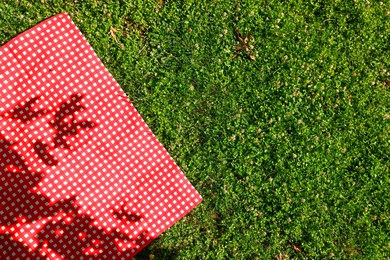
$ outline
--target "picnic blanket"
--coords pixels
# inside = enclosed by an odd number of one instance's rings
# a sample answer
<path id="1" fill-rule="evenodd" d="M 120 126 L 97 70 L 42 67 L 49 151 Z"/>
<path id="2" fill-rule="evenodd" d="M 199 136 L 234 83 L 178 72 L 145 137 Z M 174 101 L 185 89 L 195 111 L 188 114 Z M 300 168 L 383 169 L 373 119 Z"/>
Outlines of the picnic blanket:
<path id="1" fill-rule="evenodd" d="M 137 253 L 201 202 L 201 197 L 145 123 L 122 89 L 104 66 L 67 13 L 61 13 L 42 22 L 13 39 L 0 48 L 0 259 L 130 259 Z"/>

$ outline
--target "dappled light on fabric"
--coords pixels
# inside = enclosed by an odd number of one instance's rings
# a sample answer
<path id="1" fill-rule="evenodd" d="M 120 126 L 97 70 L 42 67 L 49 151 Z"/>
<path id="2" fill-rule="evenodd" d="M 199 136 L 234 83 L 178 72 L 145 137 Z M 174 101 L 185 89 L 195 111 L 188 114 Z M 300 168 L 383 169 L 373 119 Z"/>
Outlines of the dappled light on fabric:
<path id="1" fill-rule="evenodd" d="M 1 167 L 0 171 L 1 187 L 0 199 L 2 203 L 0 210 L 1 217 L 0 222 L 0 234 L 25 245 L 29 252 L 36 252 L 37 256 L 45 256 L 69 259 L 76 255 L 83 255 L 103 257 L 119 256 L 128 249 L 134 247 L 146 235 L 147 231 L 142 231 L 135 238 L 130 240 L 128 234 L 115 231 L 105 233 L 103 229 L 94 226 L 92 218 L 85 214 L 79 214 L 75 205 L 76 197 L 61 200 L 53 204 L 49 198 L 32 191 L 43 178 L 43 174 L 30 171 L 28 165 L 20 155 L 11 148 L 15 143 L 7 141 L 5 137 L 0 134 Z M 71 149 L 71 145 L 66 136 L 78 136 L 78 129 L 87 129 L 96 126 L 93 122 L 85 120 L 80 122 L 76 118 L 75 113 L 83 110 L 81 95 L 72 95 L 70 99 L 62 103 L 54 113 L 53 120 L 47 124 L 54 129 L 53 146 L 36 140 L 34 150 L 37 156 L 46 164 L 51 166 L 59 163 L 57 159 L 50 154 L 50 149 L 59 146 L 66 149 Z M 23 105 L 19 104 L 9 112 L 4 113 L 2 117 L 14 120 L 20 120 L 24 123 L 33 123 L 36 118 L 50 112 L 33 111 L 32 106 L 39 98 L 34 98 Z M 118 225 L 132 225 L 141 220 L 140 216 L 128 212 L 124 209 L 116 210 L 112 207 L 113 217 Z M 5 243 L 3 249 L 6 257 L 13 257 L 10 243 Z M 63 183 L 72 183 L 69 179 L 70 175 L 64 174 L 59 179 Z M 115 229 L 115 221 L 111 228 Z"/>
<path id="2" fill-rule="evenodd" d="M 130 259 L 154 239 L 199 204 L 202 199 L 148 127 L 109 72 L 104 67 L 88 43 L 66 13 L 60 14 L 41 23 L 10 41 L 0 49 L 0 131 L 0 259 L 84 259 Z"/>

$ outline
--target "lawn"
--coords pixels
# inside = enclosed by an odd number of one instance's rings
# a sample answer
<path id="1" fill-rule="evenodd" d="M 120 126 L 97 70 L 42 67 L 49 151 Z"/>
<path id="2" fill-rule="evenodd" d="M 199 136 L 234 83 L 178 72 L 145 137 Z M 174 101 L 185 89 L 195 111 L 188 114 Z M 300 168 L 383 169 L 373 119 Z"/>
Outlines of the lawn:
<path id="1" fill-rule="evenodd" d="M 275 1 L 190 0 L 182 1 L 147 0 L 105 1 L 46 1 L 7 0 L 0 3 L 0 45 L 29 28 L 56 13 L 67 12 L 86 37 L 100 58 L 128 95 L 142 116 L 205 200 L 197 208 L 153 242 L 136 259 L 193 259 L 383 259 L 390 257 L 390 3 L 374 1 Z"/>

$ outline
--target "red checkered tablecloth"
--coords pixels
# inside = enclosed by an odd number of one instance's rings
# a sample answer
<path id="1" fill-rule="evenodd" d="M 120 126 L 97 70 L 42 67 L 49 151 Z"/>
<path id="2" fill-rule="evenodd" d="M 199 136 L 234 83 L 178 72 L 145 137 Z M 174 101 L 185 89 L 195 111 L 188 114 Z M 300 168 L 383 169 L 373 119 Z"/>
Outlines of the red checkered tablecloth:
<path id="1" fill-rule="evenodd" d="M 0 254 L 1 259 L 129 259 L 201 202 L 201 197 L 148 127 L 120 87 L 98 58 L 89 44 L 67 14 L 63 13 L 46 20 L 16 37 L 0 48 Z"/>

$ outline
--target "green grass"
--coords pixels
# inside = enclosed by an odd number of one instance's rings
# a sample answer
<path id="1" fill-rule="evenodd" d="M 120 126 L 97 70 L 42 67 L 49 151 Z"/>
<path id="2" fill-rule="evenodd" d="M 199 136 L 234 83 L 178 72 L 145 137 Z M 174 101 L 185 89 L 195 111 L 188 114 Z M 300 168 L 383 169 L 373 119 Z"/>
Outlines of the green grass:
<path id="1" fill-rule="evenodd" d="M 351 259 L 390 259 L 390 118 L 390 86 L 390 4 L 373 1 L 269 1 L 194 0 L 182 1 L 59 1 L 43 1 L 8 0 L 0 2 L 0 44 L 8 40 L 46 18 L 63 11 L 68 12 L 109 70 L 129 96 L 145 120 L 204 198 L 204 202 L 145 249 L 136 259 L 148 259 L 151 253 L 158 259 Z M 243 34 L 250 32 L 256 62 L 243 52 L 234 59 L 237 29 Z M 117 43 L 109 32 L 111 27 L 117 29 Z"/>

